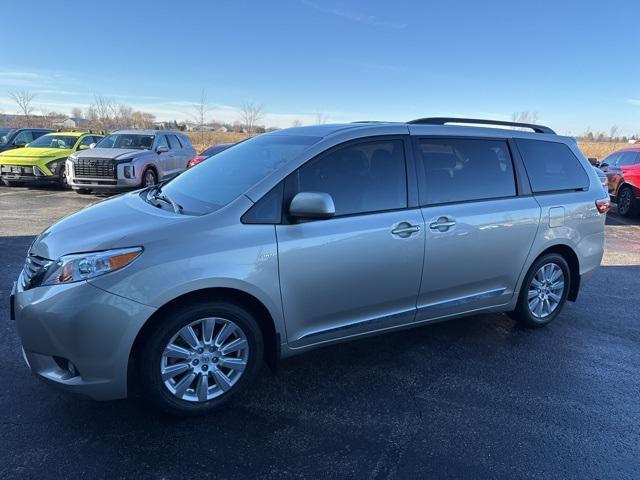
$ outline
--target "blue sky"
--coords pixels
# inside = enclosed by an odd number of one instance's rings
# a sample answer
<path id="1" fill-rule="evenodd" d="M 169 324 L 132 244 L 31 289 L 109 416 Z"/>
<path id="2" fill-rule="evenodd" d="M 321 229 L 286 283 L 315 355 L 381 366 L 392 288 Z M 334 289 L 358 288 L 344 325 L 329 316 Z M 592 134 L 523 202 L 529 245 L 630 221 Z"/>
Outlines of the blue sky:
<path id="1" fill-rule="evenodd" d="M 638 24 L 640 5 L 636 2 L 535 1 L 388 1 L 280 0 L 263 1 L 223 0 L 169 2 L 138 0 L 93 2 L 32 0 L 27 4 L 7 1 L 2 7 L 2 61 L 0 65 L 0 112 L 16 112 L 7 92 L 25 87 L 36 93 L 35 105 L 66 113 L 74 106 L 85 107 L 96 93 L 153 113 L 160 119 L 187 119 L 203 87 L 213 108 L 210 116 L 231 122 L 238 117 L 237 108 L 246 100 L 265 105 L 266 123 L 284 128 L 297 119 L 310 124 L 321 111 L 333 122 L 369 119 L 406 120 L 422 116 L 469 116 L 508 119 L 514 111 L 536 111 L 540 121 L 564 133 L 579 134 L 588 128 L 607 131 L 615 123 L 626 133 L 640 132 L 640 73 Z"/>

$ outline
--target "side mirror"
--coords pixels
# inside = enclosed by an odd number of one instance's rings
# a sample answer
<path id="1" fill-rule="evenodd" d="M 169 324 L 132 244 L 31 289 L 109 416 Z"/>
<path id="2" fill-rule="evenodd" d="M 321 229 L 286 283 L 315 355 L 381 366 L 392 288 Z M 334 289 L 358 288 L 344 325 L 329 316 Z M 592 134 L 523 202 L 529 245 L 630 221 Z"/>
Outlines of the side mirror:
<path id="1" fill-rule="evenodd" d="M 156 148 L 156 152 L 159 154 L 165 153 L 169 151 L 169 148 L 166 146 L 159 146 Z"/>
<path id="2" fill-rule="evenodd" d="M 335 214 L 335 206 L 332 197 L 328 193 L 316 192 L 300 192 L 294 196 L 289 207 L 289 214 L 294 217 L 301 219 L 325 219 L 332 218 Z"/>
<path id="3" fill-rule="evenodd" d="M 599 164 L 599 162 L 597 158 L 595 157 L 589 157 L 588 160 L 592 165 L 597 167 Z"/>
<path id="4" fill-rule="evenodd" d="M 78 150 L 85 150 L 90 148 L 90 146 L 86 145 L 80 145 L 78 148 Z"/>
<path id="5" fill-rule="evenodd" d="M 96 143 L 94 143 L 96 142 L 92 143 L 89 145 L 89 149 L 94 149 L 96 147 Z"/>

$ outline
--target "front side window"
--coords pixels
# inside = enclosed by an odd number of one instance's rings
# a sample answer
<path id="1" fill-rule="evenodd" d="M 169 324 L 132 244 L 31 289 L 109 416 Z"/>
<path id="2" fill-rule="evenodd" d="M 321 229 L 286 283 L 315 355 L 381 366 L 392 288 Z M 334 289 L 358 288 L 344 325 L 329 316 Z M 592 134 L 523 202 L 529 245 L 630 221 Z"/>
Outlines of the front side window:
<path id="1" fill-rule="evenodd" d="M 589 184 L 589 177 L 578 159 L 568 146 L 562 143 L 534 140 L 517 139 L 516 141 L 524 162 L 533 192 L 538 193 L 567 190 L 578 190 L 588 188 Z"/>
<path id="2" fill-rule="evenodd" d="M 630 166 L 634 165 L 638 163 L 638 152 L 633 151 L 629 151 L 623 153 L 617 161 L 615 165 L 620 167 L 625 166 Z"/>
<path id="3" fill-rule="evenodd" d="M 169 148 L 169 143 L 168 145 L 167 137 L 164 135 L 160 135 L 158 138 L 158 142 L 156 146 L 156 150 L 159 147 L 164 147 Z"/>
<path id="4" fill-rule="evenodd" d="M 398 209 L 407 207 L 407 190 L 405 158 L 402 140 L 383 140 L 355 144 L 340 148 L 308 162 L 295 173 L 299 192 L 321 192 L 331 194 L 335 205 L 336 216 L 367 213 Z"/>
<path id="5" fill-rule="evenodd" d="M 499 140 L 466 139 L 462 138 L 436 139 L 425 138 L 418 140 L 417 158 L 421 175 L 421 203 L 428 205 L 509 197 L 517 195 L 512 162 L 507 142 Z"/>
<path id="6" fill-rule="evenodd" d="M 63 135 L 56 135 L 48 134 L 50 135 L 45 135 L 35 140 L 31 143 L 29 145 L 30 148 L 50 148 L 71 149 L 75 144 L 78 138 L 77 136 Z"/>
<path id="7" fill-rule="evenodd" d="M 18 133 L 13 141 L 14 145 L 22 145 L 27 144 L 33 141 L 34 139 L 31 131 L 23 131 L 19 133 Z"/>
<path id="8" fill-rule="evenodd" d="M 94 137 L 90 136 L 85 136 L 80 142 L 78 146 L 88 146 L 94 143 Z"/>
<path id="9" fill-rule="evenodd" d="M 173 179 L 162 187 L 162 193 L 169 196 L 187 211 L 201 214 L 214 211 L 224 206 L 248 190 L 271 173 L 283 167 L 321 139 L 317 137 L 270 134 L 254 137 L 220 153 L 193 168 L 186 171 Z"/>
<path id="10" fill-rule="evenodd" d="M 96 148 L 112 148 L 125 149 L 148 150 L 152 148 L 154 140 L 154 135 L 132 134 L 114 133 L 103 138 L 96 146 Z"/>

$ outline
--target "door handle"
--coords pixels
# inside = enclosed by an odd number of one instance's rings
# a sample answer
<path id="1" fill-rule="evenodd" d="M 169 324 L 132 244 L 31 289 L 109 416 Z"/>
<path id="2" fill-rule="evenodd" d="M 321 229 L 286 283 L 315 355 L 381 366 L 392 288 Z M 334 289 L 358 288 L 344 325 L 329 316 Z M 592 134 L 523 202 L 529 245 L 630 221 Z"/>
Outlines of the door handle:
<path id="1" fill-rule="evenodd" d="M 438 218 L 438 220 L 433 222 L 428 225 L 431 230 L 436 230 L 442 232 L 446 231 L 450 228 L 456 225 L 456 222 L 446 217 L 442 217 Z"/>
<path id="2" fill-rule="evenodd" d="M 420 230 L 420 226 L 418 225 L 414 225 L 406 223 L 404 223 L 392 230 L 392 235 L 408 236 L 413 233 L 419 232 Z"/>

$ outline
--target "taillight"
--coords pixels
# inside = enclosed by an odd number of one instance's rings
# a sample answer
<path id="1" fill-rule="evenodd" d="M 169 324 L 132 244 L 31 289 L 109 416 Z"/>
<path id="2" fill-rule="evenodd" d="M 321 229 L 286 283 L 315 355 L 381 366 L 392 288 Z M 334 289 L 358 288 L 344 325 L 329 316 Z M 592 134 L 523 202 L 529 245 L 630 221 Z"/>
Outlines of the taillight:
<path id="1" fill-rule="evenodd" d="M 608 212 L 610 210 L 611 204 L 609 198 L 605 199 L 595 200 L 595 205 L 597 209 L 600 214 L 604 214 Z"/>
<path id="2" fill-rule="evenodd" d="M 190 168 L 200 163 L 206 159 L 208 157 L 201 156 L 197 156 L 188 161 L 187 168 Z"/>

